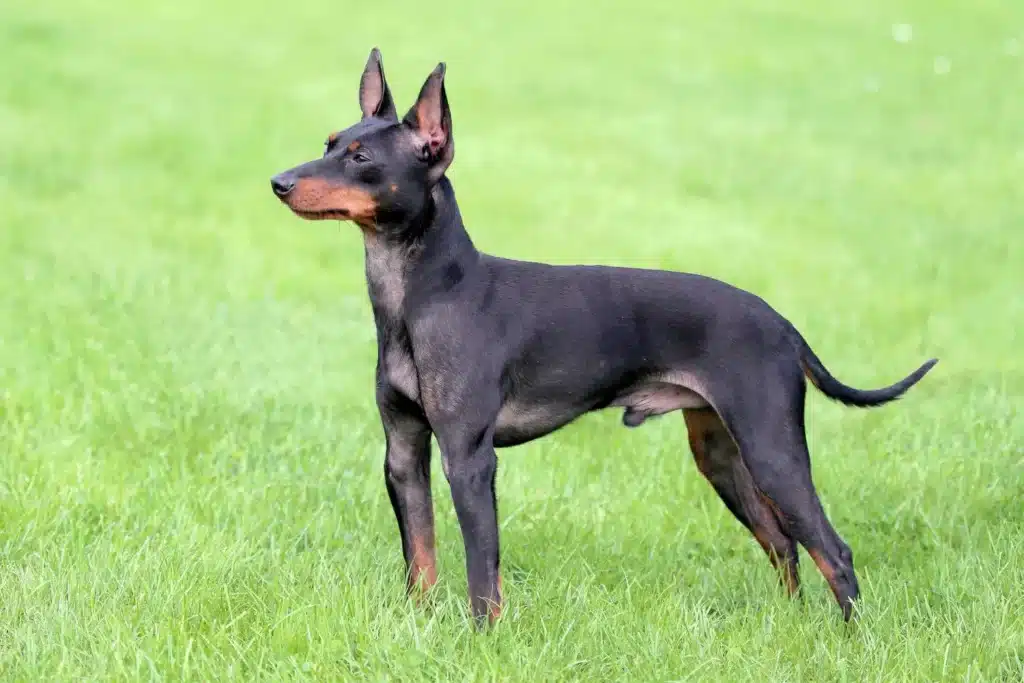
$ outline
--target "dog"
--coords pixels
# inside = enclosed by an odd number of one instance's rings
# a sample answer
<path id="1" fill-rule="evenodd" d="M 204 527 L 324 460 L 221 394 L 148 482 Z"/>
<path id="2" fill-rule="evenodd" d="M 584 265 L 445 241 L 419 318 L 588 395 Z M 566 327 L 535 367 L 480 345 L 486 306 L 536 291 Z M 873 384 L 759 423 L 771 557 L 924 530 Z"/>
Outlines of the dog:
<path id="1" fill-rule="evenodd" d="M 803 545 L 826 579 L 847 622 L 860 594 L 851 550 L 827 519 L 812 481 L 804 421 L 806 380 L 830 398 L 852 406 L 877 406 L 898 398 L 925 376 L 938 360 L 931 359 L 904 379 L 883 389 L 861 390 L 844 385 L 829 372 L 794 326 L 757 295 L 699 274 L 591 265 L 558 266 L 500 258 L 480 252 L 467 233 L 447 171 L 455 155 L 443 61 L 428 75 L 411 110 L 399 119 L 377 48 L 372 49 L 359 83 L 360 122 L 329 136 L 322 156 L 273 176 L 272 191 L 293 212 L 304 219 L 353 221 L 361 230 L 365 249 L 365 271 L 377 336 L 376 399 L 385 438 L 385 482 L 401 536 L 408 590 L 430 588 L 437 580 L 430 468 L 432 435 L 436 436 L 465 546 L 471 614 L 478 625 L 498 618 L 503 608 L 496 491 L 497 448 L 519 445 L 551 433 L 586 413 L 611 407 L 623 409 L 623 424 L 636 428 L 652 417 L 681 410 L 695 462 L 726 505 L 765 550 L 790 595 L 800 594 L 797 544 Z"/>

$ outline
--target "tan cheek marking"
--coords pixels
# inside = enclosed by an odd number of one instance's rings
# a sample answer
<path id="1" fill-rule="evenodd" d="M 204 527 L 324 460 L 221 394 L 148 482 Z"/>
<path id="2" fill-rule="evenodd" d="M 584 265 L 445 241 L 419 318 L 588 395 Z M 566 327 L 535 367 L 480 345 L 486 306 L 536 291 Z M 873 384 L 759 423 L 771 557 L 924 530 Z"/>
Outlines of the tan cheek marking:
<path id="1" fill-rule="evenodd" d="M 398 185 L 396 184 L 391 184 L 389 189 L 392 193 L 396 193 L 398 190 Z"/>
<path id="2" fill-rule="evenodd" d="M 355 188 L 332 184 L 321 178 L 307 178 L 299 181 L 292 193 L 287 196 L 286 201 L 291 209 L 301 214 L 323 214 L 309 217 L 342 220 L 352 220 L 358 223 L 371 224 L 375 217 L 377 206 L 375 201 L 369 193 Z"/>

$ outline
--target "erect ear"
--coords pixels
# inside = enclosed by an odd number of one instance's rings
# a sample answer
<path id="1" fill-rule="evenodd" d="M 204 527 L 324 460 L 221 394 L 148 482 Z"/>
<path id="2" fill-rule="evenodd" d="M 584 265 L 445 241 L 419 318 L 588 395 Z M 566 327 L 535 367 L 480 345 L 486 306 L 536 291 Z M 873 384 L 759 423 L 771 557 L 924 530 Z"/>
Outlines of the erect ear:
<path id="1" fill-rule="evenodd" d="M 385 118 L 397 119 L 397 114 L 390 91 L 386 82 L 382 64 L 380 51 L 374 46 L 370 54 L 360 81 L 359 94 L 360 105 L 363 118 L 374 116 Z"/>
<path id="2" fill-rule="evenodd" d="M 432 182 L 438 180 L 452 161 L 454 154 L 451 116 L 444 85 L 445 65 L 442 61 L 430 74 L 421 89 L 417 101 L 404 118 L 404 123 L 412 128 L 422 146 L 421 150 L 430 165 L 430 175 Z"/>

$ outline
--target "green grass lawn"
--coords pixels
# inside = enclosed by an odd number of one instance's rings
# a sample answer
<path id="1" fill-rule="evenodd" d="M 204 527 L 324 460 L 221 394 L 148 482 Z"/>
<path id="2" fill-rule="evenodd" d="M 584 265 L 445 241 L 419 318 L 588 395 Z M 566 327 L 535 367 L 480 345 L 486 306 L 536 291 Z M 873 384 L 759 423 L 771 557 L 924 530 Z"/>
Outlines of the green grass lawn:
<path id="1" fill-rule="evenodd" d="M 1003 0 L 816 3 L 805 1 L 460 3 L 51 0 L 3 3 L 0 13 L 0 674 L 4 680 L 413 680 L 1020 681 L 1024 675 L 1024 232 L 1024 4 Z M 500 452 L 499 493 L 507 614 L 483 635 L 469 628 L 461 535 L 436 457 L 434 474 L 441 581 L 432 603 L 419 609 L 404 598 L 399 537 L 382 480 L 383 440 L 371 389 L 376 346 L 355 226 L 301 222 L 269 193 L 269 175 L 318 154 L 327 132 L 356 121 L 358 76 L 371 46 L 379 45 L 402 112 L 436 61 L 445 60 L 458 152 L 451 173 L 470 232 L 481 249 L 518 258 L 670 268 L 709 274 L 759 293 L 796 324 L 838 377 L 860 388 L 888 384 L 934 355 L 942 362 L 903 402 L 866 413 L 810 397 L 808 423 L 816 483 L 834 525 L 854 550 L 863 592 L 858 624 L 845 627 L 825 583 L 804 555 L 804 602 L 785 600 L 759 547 L 727 511 L 693 465 L 682 420 L 671 416 L 625 431 L 618 413 L 594 414 L 539 442 Z"/>

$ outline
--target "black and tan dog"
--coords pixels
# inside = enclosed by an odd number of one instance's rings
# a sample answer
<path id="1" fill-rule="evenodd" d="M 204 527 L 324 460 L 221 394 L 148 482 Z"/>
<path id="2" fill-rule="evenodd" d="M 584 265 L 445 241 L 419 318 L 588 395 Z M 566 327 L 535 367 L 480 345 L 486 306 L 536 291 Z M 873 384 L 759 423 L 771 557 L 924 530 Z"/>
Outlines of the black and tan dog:
<path id="1" fill-rule="evenodd" d="M 472 614 L 478 618 L 498 616 L 502 602 L 495 486 L 496 448 L 517 445 L 551 433 L 589 411 L 618 406 L 628 427 L 673 410 L 683 412 L 696 463 L 732 513 L 750 530 L 776 566 L 789 593 L 799 591 L 797 543 L 803 545 L 824 574 L 847 620 L 859 591 L 850 550 L 827 519 L 812 482 L 804 424 L 805 378 L 829 397 L 853 406 L 875 406 L 897 398 L 926 375 L 934 360 L 888 388 L 866 391 L 847 387 L 831 375 L 792 324 L 755 295 L 708 277 L 674 272 L 594 266 L 557 266 L 499 258 L 478 252 L 467 233 L 446 171 L 454 157 L 451 117 L 445 91 L 443 62 L 429 75 L 409 113 L 399 120 L 382 68 L 379 51 L 372 50 L 359 86 L 362 121 L 329 137 L 323 156 L 273 177 L 273 192 L 302 218 L 350 220 L 361 228 L 365 246 L 365 269 L 378 338 L 376 397 L 386 437 L 385 480 L 400 530 L 410 589 L 436 582 L 433 515 L 430 478 L 431 436 L 436 436 L 464 540 Z"/>

